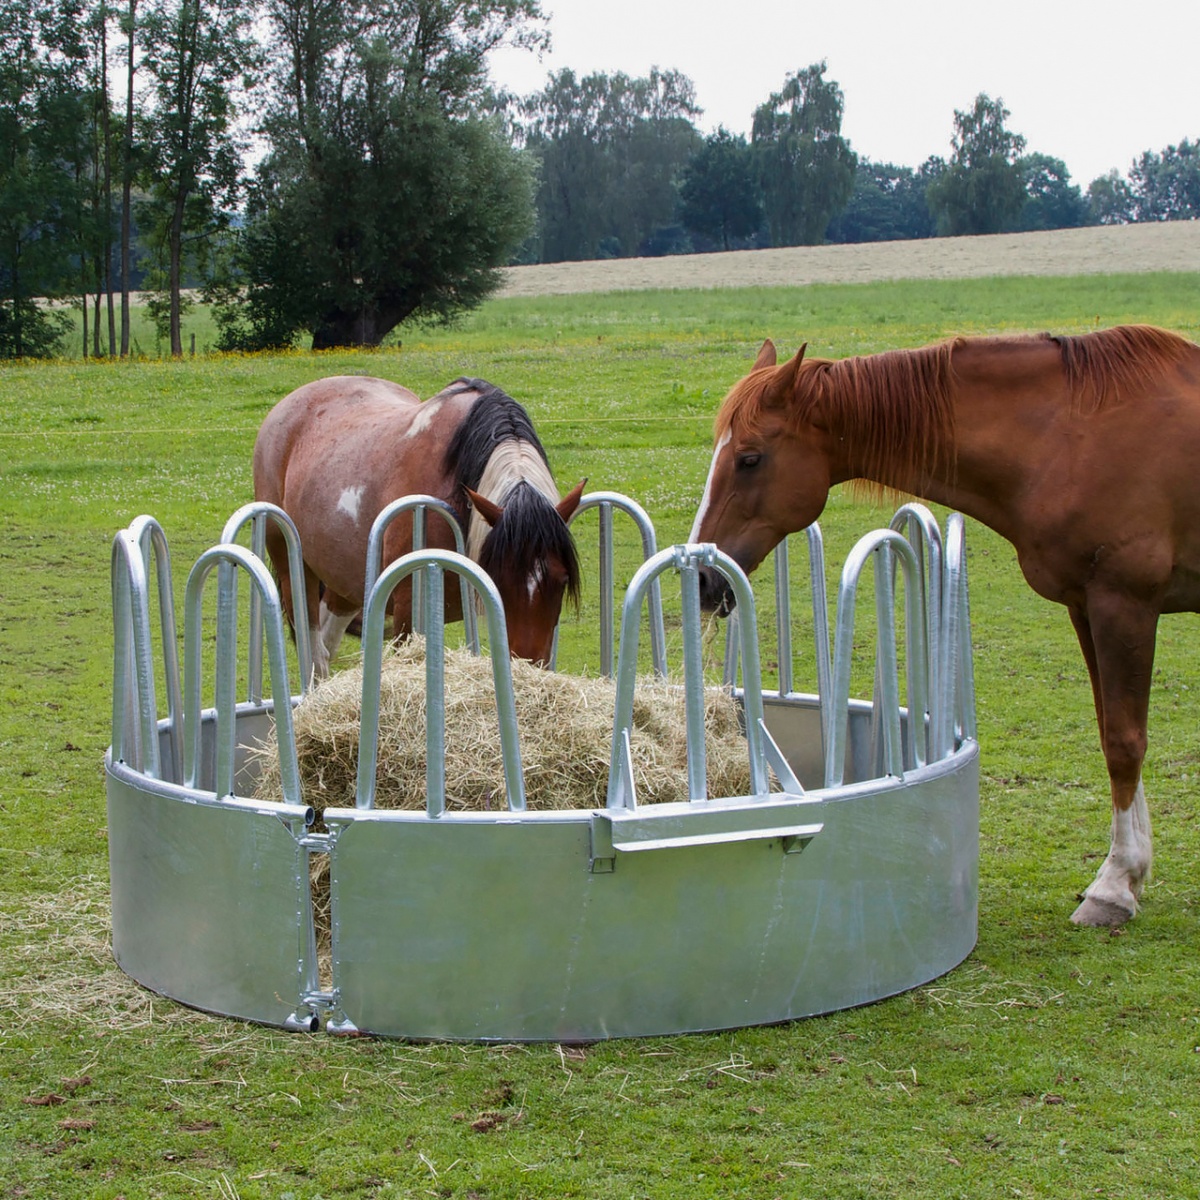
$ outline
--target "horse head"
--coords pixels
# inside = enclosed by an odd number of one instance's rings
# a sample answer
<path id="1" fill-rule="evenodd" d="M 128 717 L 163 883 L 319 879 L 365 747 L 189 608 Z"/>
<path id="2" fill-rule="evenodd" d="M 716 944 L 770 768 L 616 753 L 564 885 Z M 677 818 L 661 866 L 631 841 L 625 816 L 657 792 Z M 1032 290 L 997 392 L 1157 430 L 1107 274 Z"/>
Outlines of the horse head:
<path id="1" fill-rule="evenodd" d="M 491 529 L 479 554 L 479 564 L 494 581 L 503 603 L 510 654 L 542 666 L 550 664 L 554 633 L 565 597 L 578 603 L 580 570 L 575 544 L 567 523 L 578 506 L 587 480 L 583 480 L 555 506 L 530 484 L 518 483 L 500 505 L 467 487 L 467 494 L 477 513 Z"/>
<path id="2" fill-rule="evenodd" d="M 715 446 L 704 492 L 688 541 L 714 543 L 750 574 L 785 536 L 809 525 L 822 512 L 832 480 L 827 450 L 828 434 L 818 413 L 799 403 L 809 372 L 823 364 L 804 360 L 805 346 L 793 358 L 778 366 L 774 344 L 765 341 L 749 374 L 732 387 L 716 418 Z M 711 568 L 700 569 L 701 606 L 727 615 L 734 601 L 722 576 Z"/>

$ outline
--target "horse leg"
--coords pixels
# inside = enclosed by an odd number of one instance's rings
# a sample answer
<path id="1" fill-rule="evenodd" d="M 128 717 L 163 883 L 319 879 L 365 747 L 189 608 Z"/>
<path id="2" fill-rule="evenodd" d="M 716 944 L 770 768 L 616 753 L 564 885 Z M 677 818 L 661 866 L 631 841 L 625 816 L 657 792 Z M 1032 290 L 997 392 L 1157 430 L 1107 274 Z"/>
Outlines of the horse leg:
<path id="1" fill-rule="evenodd" d="M 277 582 L 281 604 L 285 617 L 294 632 L 295 626 L 294 601 L 286 539 L 272 521 L 266 531 L 266 551 Z"/>
<path id="2" fill-rule="evenodd" d="M 321 631 L 321 615 L 325 606 L 320 579 L 306 562 L 304 566 L 305 613 L 309 631 L 309 643 L 312 659 L 313 679 L 320 680 L 328 678 L 330 657 Z"/>
<path id="3" fill-rule="evenodd" d="M 1101 742 L 1109 774 L 1113 809 L 1110 851 L 1071 920 L 1077 924 L 1089 926 L 1119 926 L 1134 916 L 1151 866 L 1152 848 L 1150 820 L 1140 772 L 1146 751 L 1149 698 L 1157 620 L 1157 613 L 1120 595 L 1109 593 L 1088 596 L 1087 609 L 1071 608 L 1071 615 L 1091 679 Z"/>
<path id="4" fill-rule="evenodd" d="M 325 628 L 325 605 L 318 576 L 305 563 L 303 579 L 306 618 L 310 634 L 309 640 L 313 663 L 313 675 L 317 680 L 328 677 L 331 654 Z M 296 624 L 295 597 L 286 540 L 273 524 L 267 531 L 266 548 L 278 583 L 281 606 L 294 635 Z M 335 648 L 345 627 L 344 625 L 332 642 Z"/>
<path id="5" fill-rule="evenodd" d="M 362 606 L 327 589 L 321 597 L 316 628 L 313 639 L 314 651 L 314 670 L 316 668 L 318 644 L 323 662 L 323 669 L 318 678 L 328 677 L 330 663 L 335 656 L 343 636 L 360 612 Z"/>

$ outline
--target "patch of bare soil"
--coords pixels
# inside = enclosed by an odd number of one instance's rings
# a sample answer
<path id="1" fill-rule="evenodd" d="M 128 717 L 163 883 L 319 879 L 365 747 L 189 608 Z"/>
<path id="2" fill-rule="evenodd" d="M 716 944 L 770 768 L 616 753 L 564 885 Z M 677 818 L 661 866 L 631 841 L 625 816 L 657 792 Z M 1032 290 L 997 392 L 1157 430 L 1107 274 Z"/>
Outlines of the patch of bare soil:
<path id="1" fill-rule="evenodd" d="M 654 289 L 771 286 L 866 282 L 894 279 L 944 279 L 1019 275 L 1038 276 L 1200 270 L 1200 220 L 1100 227 L 1033 233 L 775 249 L 664 257 L 547 264 L 509 268 L 501 297 Z"/>

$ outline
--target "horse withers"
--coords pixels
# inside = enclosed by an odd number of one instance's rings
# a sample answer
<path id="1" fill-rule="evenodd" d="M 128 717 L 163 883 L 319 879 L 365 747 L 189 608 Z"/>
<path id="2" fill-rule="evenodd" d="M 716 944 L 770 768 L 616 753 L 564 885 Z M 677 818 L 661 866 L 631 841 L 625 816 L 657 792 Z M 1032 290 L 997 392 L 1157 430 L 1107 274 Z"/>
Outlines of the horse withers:
<path id="1" fill-rule="evenodd" d="M 1195 481 L 1200 455 L 1200 346 L 1153 327 L 1123 327 L 1075 337 L 960 338 L 924 348 L 834 361 L 805 358 L 804 349 L 780 366 L 773 344 L 765 342 L 750 374 L 734 385 L 717 413 L 714 455 L 690 540 L 714 542 L 750 572 L 782 538 L 818 519 L 831 486 L 854 479 L 922 497 L 974 516 L 1014 544 L 1024 576 L 1036 592 L 1067 607 L 1089 671 L 1113 804 L 1111 850 L 1072 918 L 1081 925 L 1119 925 L 1134 916 L 1151 863 L 1151 823 L 1141 780 L 1157 622 L 1161 613 L 1200 610 L 1200 492 Z M 711 609 L 729 606 L 724 581 L 709 573 L 701 580 L 702 602 Z"/>
<path id="2" fill-rule="evenodd" d="M 450 504 L 467 531 L 467 553 L 493 578 L 504 604 L 511 655 L 544 665 L 551 657 L 553 635 L 565 596 L 577 599 L 581 569 L 567 522 L 579 504 L 583 481 L 560 501 L 542 445 L 523 406 L 485 380 L 460 378 L 426 402 L 396 383 L 369 377 L 339 376 L 306 384 L 278 402 L 262 423 L 253 451 L 254 498 L 279 505 L 291 517 L 300 535 L 315 675 L 325 677 L 340 640 L 363 608 L 368 535 L 375 518 L 391 501 L 410 494 L 429 494 Z M 282 535 L 271 526 L 266 549 L 279 578 L 282 604 L 294 624 L 294 588 Z M 382 542 L 384 567 L 412 549 L 412 518 L 402 517 L 391 523 Z M 393 637 L 412 632 L 412 577 L 396 587 L 391 607 Z M 455 546 L 446 521 L 432 515 L 427 522 L 426 545 L 453 550 Z M 463 617 L 458 587 L 444 588 L 446 621 Z"/>

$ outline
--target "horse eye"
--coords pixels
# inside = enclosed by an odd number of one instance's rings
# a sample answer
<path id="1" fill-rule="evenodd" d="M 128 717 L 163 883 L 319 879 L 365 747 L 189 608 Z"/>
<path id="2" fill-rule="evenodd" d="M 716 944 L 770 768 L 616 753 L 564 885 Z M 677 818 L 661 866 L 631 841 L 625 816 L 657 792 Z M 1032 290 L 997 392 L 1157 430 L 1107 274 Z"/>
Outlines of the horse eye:
<path id="1" fill-rule="evenodd" d="M 737 463 L 738 469 L 750 469 L 759 465 L 762 457 L 761 453 L 749 453 L 740 456 Z"/>

